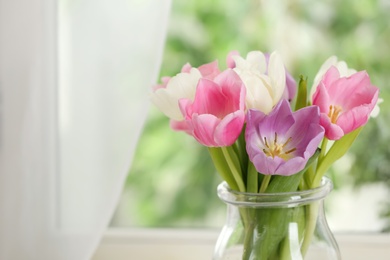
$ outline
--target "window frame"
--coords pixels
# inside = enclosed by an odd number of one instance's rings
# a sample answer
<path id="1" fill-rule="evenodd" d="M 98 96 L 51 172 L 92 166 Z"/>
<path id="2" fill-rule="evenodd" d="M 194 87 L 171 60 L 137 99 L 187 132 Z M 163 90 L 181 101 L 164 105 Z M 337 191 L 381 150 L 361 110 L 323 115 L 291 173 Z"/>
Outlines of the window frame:
<path id="1" fill-rule="evenodd" d="M 104 260 L 113 259 L 120 260 L 129 259 L 129 256 L 137 256 L 137 259 L 167 259 L 171 260 L 180 259 L 192 260 L 207 259 L 211 258 L 214 246 L 220 230 L 218 229 L 185 229 L 163 228 L 159 229 L 151 228 L 109 228 L 105 233 L 92 259 L 93 260 Z M 343 259 L 365 260 L 370 259 L 383 260 L 388 258 L 390 254 L 390 233 L 374 233 L 334 233 L 339 246 Z"/>

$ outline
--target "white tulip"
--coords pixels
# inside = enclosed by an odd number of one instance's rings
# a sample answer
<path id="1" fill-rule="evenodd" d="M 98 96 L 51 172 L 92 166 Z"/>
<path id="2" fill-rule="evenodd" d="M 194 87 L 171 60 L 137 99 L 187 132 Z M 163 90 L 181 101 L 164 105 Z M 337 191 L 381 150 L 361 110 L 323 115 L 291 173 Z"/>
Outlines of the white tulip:
<path id="1" fill-rule="evenodd" d="M 245 84 L 247 91 L 246 105 L 247 109 L 256 109 L 268 114 L 281 99 L 286 87 L 286 74 L 284 65 L 280 56 L 277 52 L 273 52 L 270 56 L 268 63 L 264 54 L 259 51 L 253 51 L 248 53 L 246 59 L 239 56 L 233 56 L 235 63 L 235 70 Z"/>

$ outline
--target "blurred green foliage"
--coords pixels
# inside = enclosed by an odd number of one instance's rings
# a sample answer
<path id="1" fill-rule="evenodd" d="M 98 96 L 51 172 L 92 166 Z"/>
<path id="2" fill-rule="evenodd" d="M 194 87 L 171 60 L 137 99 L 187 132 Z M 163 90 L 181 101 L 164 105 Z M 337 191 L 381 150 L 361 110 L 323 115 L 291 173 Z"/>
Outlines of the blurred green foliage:
<path id="1" fill-rule="evenodd" d="M 373 83 L 381 89 L 381 96 L 385 101 L 381 106 L 381 114 L 377 119 L 371 120 L 351 150 L 352 165 L 346 176 L 337 179 L 338 174 L 333 173 L 336 185 L 353 182 L 357 186 L 370 182 L 383 182 L 390 188 L 390 134 L 388 130 L 390 119 L 389 107 L 390 59 L 390 2 L 375 0 L 349 0 L 339 1 L 335 0 L 315 1 L 303 0 L 285 1 L 277 0 L 273 1 L 193 0 L 181 1 L 173 1 L 170 23 L 161 74 L 172 76 L 178 73 L 185 63 L 190 62 L 194 67 L 218 59 L 221 69 L 225 68 L 225 59 L 228 52 L 236 49 L 243 55 L 252 50 L 260 50 L 264 52 L 279 51 L 284 59 L 287 68 L 296 79 L 302 74 L 309 77 L 309 85 L 323 62 L 333 54 L 347 62 L 349 66 L 358 70 L 367 70 Z M 190 137 L 182 133 L 173 132 L 169 127 L 169 121 L 159 112 L 152 108 L 133 163 L 126 185 L 126 213 L 132 224 L 140 226 L 205 226 L 210 225 L 209 219 L 225 209 L 216 195 L 216 186 L 221 180 L 216 173 L 205 148 L 200 146 Z M 383 216 L 390 218 L 390 204 L 383 210 Z"/>

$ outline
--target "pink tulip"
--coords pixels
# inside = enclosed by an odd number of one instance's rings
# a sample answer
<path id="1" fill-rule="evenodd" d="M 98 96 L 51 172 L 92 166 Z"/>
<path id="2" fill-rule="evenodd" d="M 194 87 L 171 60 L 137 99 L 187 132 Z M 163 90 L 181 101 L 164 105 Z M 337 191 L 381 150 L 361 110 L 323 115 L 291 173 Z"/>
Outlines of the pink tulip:
<path id="1" fill-rule="evenodd" d="M 209 147 L 219 147 L 232 145 L 237 139 L 241 132 L 245 119 L 245 96 L 246 92 L 244 84 L 236 73 L 232 70 L 228 69 L 216 77 L 213 81 L 203 78 L 199 81 L 193 103 L 190 99 L 180 99 L 179 104 L 188 126 L 189 131 L 199 143 Z M 179 127 L 183 127 L 181 124 Z"/>
<path id="2" fill-rule="evenodd" d="M 340 73 L 336 67 L 332 66 L 326 73 L 320 82 L 313 96 L 313 104 L 319 106 L 321 114 L 321 124 L 325 129 L 325 136 L 331 140 L 338 140 L 343 136 L 362 126 L 367 123 L 371 112 L 377 103 L 378 97 L 379 89 L 371 84 L 368 74 L 364 71 L 358 72 L 346 77 L 340 77 Z"/>

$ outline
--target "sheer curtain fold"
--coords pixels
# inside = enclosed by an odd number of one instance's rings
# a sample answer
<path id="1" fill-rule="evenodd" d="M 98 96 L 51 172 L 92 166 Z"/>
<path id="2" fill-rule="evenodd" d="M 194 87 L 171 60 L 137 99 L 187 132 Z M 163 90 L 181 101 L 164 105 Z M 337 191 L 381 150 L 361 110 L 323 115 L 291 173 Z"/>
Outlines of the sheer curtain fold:
<path id="1" fill-rule="evenodd" d="M 147 92 L 157 76 L 162 54 L 170 5 L 170 0 L 84 0 L 74 1 L 58 0 L 0 0 L 0 259 L 46 259 L 73 260 L 90 258 L 108 224 L 122 189 L 148 108 Z"/>

